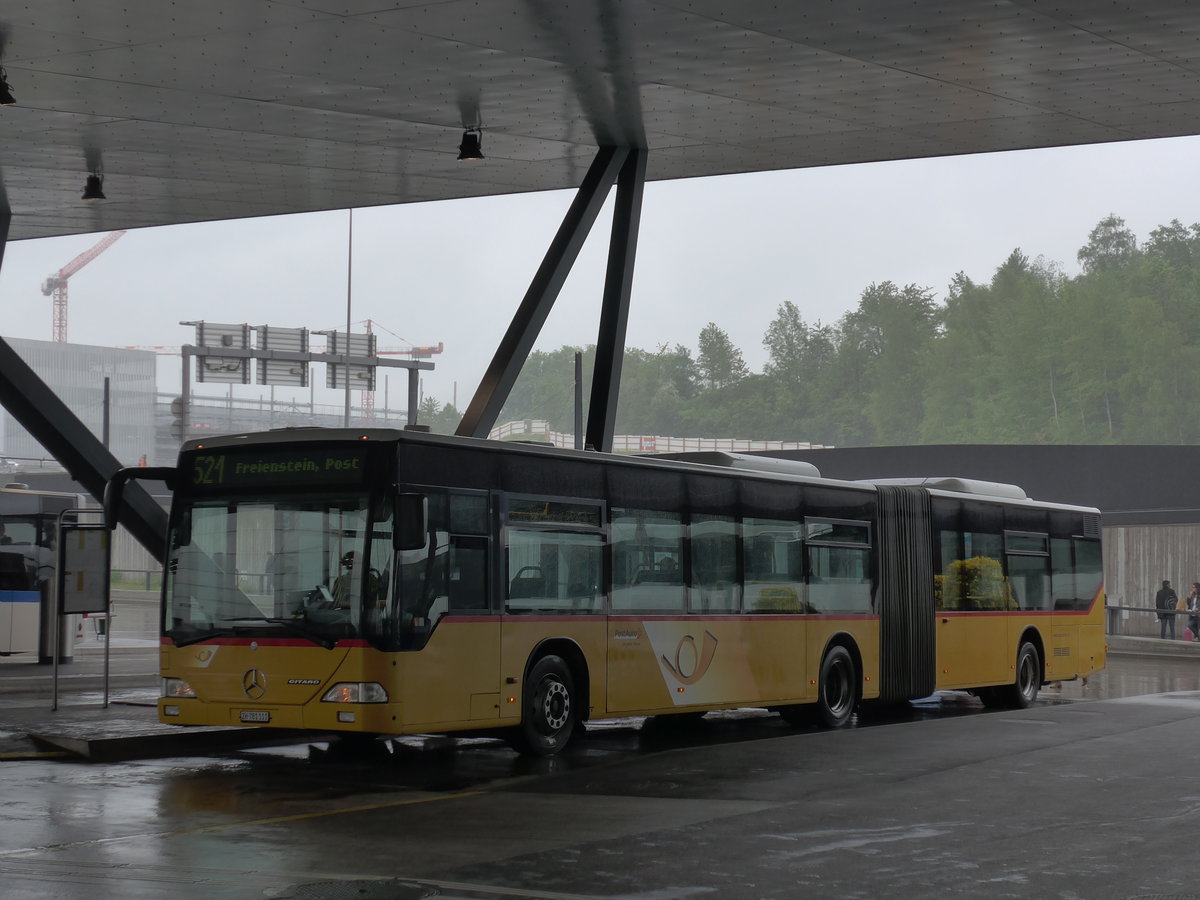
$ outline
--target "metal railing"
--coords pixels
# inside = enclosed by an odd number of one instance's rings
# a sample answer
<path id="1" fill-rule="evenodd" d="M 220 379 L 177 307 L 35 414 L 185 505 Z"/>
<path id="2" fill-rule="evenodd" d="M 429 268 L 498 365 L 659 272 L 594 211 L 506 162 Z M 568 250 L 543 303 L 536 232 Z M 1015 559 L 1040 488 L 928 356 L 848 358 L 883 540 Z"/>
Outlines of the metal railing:
<path id="1" fill-rule="evenodd" d="M 161 587 L 162 569 L 121 569 L 113 568 L 110 573 L 110 584 L 115 589 L 154 591 L 157 592 Z"/>
<path id="2" fill-rule="evenodd" d="M 825 445 L 788 441 L 723 438 L 681 437 L 655 435 L 614 435 L 612 451 L 634 453 L 664 453 L 710 451 L 741 452 L 822 449 Z M 519 420 L 497 426 L 488 433 L 489 440 L 529 439 L 547 442 L 559 447 L 570 448 L 575 446 L 575 434 L 552 431 L 546 420 Z"/>
<path id="3" fill-rule="evenodd" d="M 1181 641 L 1192 617 L 1198 621 L 1194 624 L 1200 624 L 1200 610 L 1177 609 L 1173 610 L 1161 610 L 1153 607 L 1110 605 L 1106 607 L 1106 634 L 1113 635 L 1159 638 L 1161 632 L 1159 616 L 1165 614 L 1173 615 L 1175 619 L 1175 638 Z"/>

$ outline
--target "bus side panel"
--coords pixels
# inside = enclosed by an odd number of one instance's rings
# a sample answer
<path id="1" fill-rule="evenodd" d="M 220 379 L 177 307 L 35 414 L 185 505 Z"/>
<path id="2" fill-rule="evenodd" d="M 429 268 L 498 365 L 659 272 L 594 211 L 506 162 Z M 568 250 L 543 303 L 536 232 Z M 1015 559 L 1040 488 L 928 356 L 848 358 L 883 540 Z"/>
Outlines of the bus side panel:
<path id="1" fill-rule="evenodd" d="M 1092 674 L 1106 666 L 1106 641 L 1104 629 L 1104 596 L 1102 591 L 1087 612 L 1056 612 L 1054 616 L 1055 648 L 1047 651 L 1049 658 L 1047 669 L 1047 680 L 1071 679 Z M 1066 642 L 1058 639 L 1060 634 L 1068 636 Z M 1061 650 L 1063 646 L 1069 647 L 1069 655 Z"/>
<path id="2" fill-rule="evenodd" d="M 804 695 L 805 673 L 806 621 L 801 617 L 768 615 L 759 617 L 612 617 L 609 628 L 609 670 L 608 699 L 610 711 L 619 714 L 650 714 L 700 706 L 710 708 L 758 704 L 770 698 L 796 698 Z"/>
<path id="3" fill-rule="evenodd" d="M 1078 672 L 1079 632 L 1080 616 L 1055 614 L 1052 619 L 1052 626 L 1048 629 L 1050 638 L 1045 650 L 1045 676 L 1047 681 L 1073 678 Z"/>
<path id="4" fill-rule="evenodd" d="M 825 649 L 836 636 L 854 645 L 863 661 L 863 696 L 869 699 L 879 695 L 879 623 L 876 617 L 766 615 L 707 617 L 612 617 L 609 628 L 609 656 L 608 713 L 615 715 L 640 715 L 668 713 L 689 708 L 759 707 L 812 702 L 816 697 L 818 671 Z"/>
<path id="5" fill-rule="evenodd" d="M 397 687 L 402 700 L 404 727 L 410 730 L 418 726 L 451 726 L 465 723 L 496 724 L 501 715 L 500 639 L 497 618 L 492 616 L 447 616 L 437 625 L 424 648 L 418 651 L 398 653 L 393 656 L 399 674 Z"/>
<path id="6" fill-rule="evenodd" d="M 951 612 L 939 611 L 937 615 L 937 690 L 958 689 L 1010 683 L 1014 678 L 1017 647 L 1016 643 L 1028 622 L 1028 618 L 980 611 Z"/>

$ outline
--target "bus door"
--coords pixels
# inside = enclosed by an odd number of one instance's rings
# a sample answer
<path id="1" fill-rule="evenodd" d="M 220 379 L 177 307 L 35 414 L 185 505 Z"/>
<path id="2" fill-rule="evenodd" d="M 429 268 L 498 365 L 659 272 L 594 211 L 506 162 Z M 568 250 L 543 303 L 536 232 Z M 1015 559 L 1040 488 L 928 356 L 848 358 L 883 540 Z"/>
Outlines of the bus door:
<path id="1" fill-rule="evenodd" d="M 1053 609 L 1051 590 L 1049 538 L 1047 534 L 1009 531 L 1005 533 L 1008 598 L 1012 607 L 1024 614 L 1010 616 L 1009 641 L 1010 665 L 1015 667 L 1017 647 L 1030 624 L 1037 627 L 1042 636 L 1045 656 L 1043 662 L 1048 677 L 1055 673 L 1055 664 L 1069 664 L 1074 655 L 1077 631 L 1069 621 L 1059 621 L 1063 617 L 1045 615 Z"/>
<path id="2" fill-rule="evenodd" d="M 1003 571 L 1003 535 L 973 532 L 958 534 L 944 530 L 941 534 L 942 571 L 937 582 L 936 636 L 937 687 L 946 688 L 1005 682 L 1012 678 L 1011 667 L 1015 658 L 1009 635 L 1009 620 L 1013 605 Z"/>
<path id="3" fill-rule="evenodd" d="M 1053 632 L 1069 636 L 1070 665 L 1065 665 L 1068 659 L 1058 660 L 1058 647 L 1048 651 L 1055 666 L 1048 674 L 1068 678 L 1078 674 L 1088 674 L 1103 665 L 1105 644 L 1103 614 L 1101 546 L 1099 540 L 1051 538 L 1051 587 L 1053 602 Z"/>
<path id="4" fill-rule="evenodd" d="M 431 492 L 427 492 L 429 528 L 424 548 L 399 551 L 399 592 L 408 653 L 402 653 L 404 718 L 407 724 L 493 720 L 500 716 L 500 638 L 487 587 L 488 547 L 488 496 L 481 492 Z"/>

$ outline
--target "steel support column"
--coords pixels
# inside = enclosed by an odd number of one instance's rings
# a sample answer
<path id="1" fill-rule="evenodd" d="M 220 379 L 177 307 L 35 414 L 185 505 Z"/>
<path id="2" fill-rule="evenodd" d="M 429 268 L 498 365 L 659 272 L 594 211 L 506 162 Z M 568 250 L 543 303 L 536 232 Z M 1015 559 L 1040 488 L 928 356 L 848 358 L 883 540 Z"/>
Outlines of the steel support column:
<path id="1" fill-rule="evenodd" d="M 26 363 L 7 342 L 0 338 L 0 400 L 7 411 L 67 469 L 68 473 L 98 501 L 102 501 L 106 482 L 122 465 Z M 135 483 L 128 486 L 119 521 L 161 562 L 165 555 L 166 513 L 141 485 Z"/>
<path id="2" fill-rule="evenodd" d="M 628 314 L 646 171 L 646 150 L 634 148 L 620 171 L 610 242 L 608 262 L 588 411 L 585 446 L 605 452 L 612 451 L 619 387 L 627 327 Z"/>
<path id="3" fill-rule="evenodd" d="M 406 425 L 418 425 L 419 401 L 419 374 L 418 369 L 408 369 Z"/>
<path id="4" fill-rule="evenodd" d="M 0 209 L 0 268 L 3 264 L 3 261 L 11 219 L 11 211 L 5 203 Z M 2 187 L 0 186 L 0 201 L 7 200 Z"/>
<path id="5" fill-rule="evenodd" d="M 600 147 L 548 251 L 514 317 L 457 430 L 458 435 L 485 437 L 493 426 L 596 218 L 629 153 L 629 148 Z"/>

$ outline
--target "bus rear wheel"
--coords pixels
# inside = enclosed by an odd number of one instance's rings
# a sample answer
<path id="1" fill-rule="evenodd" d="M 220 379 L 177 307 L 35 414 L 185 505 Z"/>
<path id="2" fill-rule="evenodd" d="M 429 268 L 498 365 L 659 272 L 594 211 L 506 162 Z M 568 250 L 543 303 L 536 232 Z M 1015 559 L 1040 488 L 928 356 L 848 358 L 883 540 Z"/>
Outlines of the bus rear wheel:
<path id="1" fill-rule="evenodd" d="M 822 662 L 819 679 L 818 698 L 815 711 L 818 724 L 828 728 L 839 728 L 848 723 L 858 702 L 858 683 L 857 668 L 850 653 L 844 646 L 836 645 L 828 650 Z"/>
<path id="2" fill-rule="evenodd" d="M 1037 649 L 1032 643 L 1023 642 L 1018 650 L 1014 683 L 1004 689 L 1005 698 L 1011 708 L 1024 709 L 1033 705 L 1037 698 L 1041 686 L 1043 673 L 1041 659 Z"/>
<path id="3" fill-rule="evenodd" d="M 569 668 L 563 658 L 553 655 L 548 655 L 541 658 L 533 665 L 525 682 L 522 705 L 522 721 L 512 734 L 512 745 L 522 754 L 537 756 L 551 756 L 563 749 L 573 734 L 577 718 L 574 682 Z"/>
<path id="4" fill-rule="evenodd" d="M 975 692 L 984 705 L 990 708 L 1025 709 L 1033 705 L 1038 695 L 1042 681 L 1042 667 L 1041 658 L 1036 646 L 1029 642 L 1022 642 L 1017 651 L 1014 682 L 1010 684 L 980 689 Z"/>
<path id="5" fill-rule="evenodd" d="M 857 685 L 858 681 L 857 668 L 849 651 L 844 646 L 836 645 L 828 650 L 822 661 L 818 685 L 818 698 L 816 704 L 798 704 L 779 707 L 778 711 L 781 717 L 791 725 L 799 727 L 814 724 L 828 728 L 838 728 L 844 726 L 850 719 L 858 703 Z"/>

